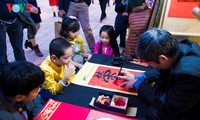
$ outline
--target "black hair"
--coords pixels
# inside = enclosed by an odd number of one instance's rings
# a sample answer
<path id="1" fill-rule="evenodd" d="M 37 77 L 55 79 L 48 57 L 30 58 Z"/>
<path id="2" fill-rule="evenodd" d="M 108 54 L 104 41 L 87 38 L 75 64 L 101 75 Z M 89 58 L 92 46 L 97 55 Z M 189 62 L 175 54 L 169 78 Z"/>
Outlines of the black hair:
<path id="1" fill-rule="evenodd" d="M 100 35 L 100 37 L 102 32 L 106 32 L 107 33 L 110 40 L 110 45 L 112 49 L 115 56 L 120 56 L 119 49 L 116 38 L 115 37 L 115 32 L 113 26 L 109 25 L 103 25 L 100 30 L 99 35 Z M 100 42 L 100 46 L 99 49 L 98 54 L 101 54 L 102 50 L 102 42 Z"/>
<path id="2" fill-rule="evenodd" d="M 168 31 L 161 29 L 157 28 L 153 28 L 143 33 L 139 38 L 139 39 L 136 50 L 137 57 L 141 59 L 146 61 L 150 61 L 154 62 L 159 63 L 158 55 L 164 55 L 168 57 L 172 57 L 177 53 L 178 49 L 178 42 Z"/>
<path id="3" fill-rule="evenodd" d="M 68 41 L 69 40 L 64 39 L 66 38 L 59 37 L 54 39 L 50 42 L 49 49 L 50 56 L 53 55 L 54 55 L 59 58 L 64 55 L 64 50 L 72 46 L 71 45 Z"/>
<path id="4" fill-rule="evenodd" d="M 34 89 L 38 87 L 43 84 L 45 78 L 44 76 L 44 72 L 37 66 L 32 63 L 25 61 L 15 61 L 17 62 L 12 62 L 7 65 L 6 66 L 2 71 L 0 77 L 0 87 L 4 95 L 8 97 L 14 97 L 17 95 L 29 95 L 30 92 Z"/>
<path id="5" fill-rule="evenodd" d="M 69 33 L 70 31 L 74 33 L 80 30 L 80 26 L 78 20 L 76 18 L 72 18 L 68 16 L 66 16 L 62 21 L 62 27 L 61 25 L 60 35 L 66 38 L 70 37 L 69 36 Z"/>

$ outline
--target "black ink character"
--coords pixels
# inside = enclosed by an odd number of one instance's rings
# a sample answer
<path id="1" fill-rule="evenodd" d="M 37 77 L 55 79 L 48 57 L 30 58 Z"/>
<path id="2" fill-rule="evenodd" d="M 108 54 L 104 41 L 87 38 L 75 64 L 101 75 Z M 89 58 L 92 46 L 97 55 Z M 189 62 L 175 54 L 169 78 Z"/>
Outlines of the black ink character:
<path id="1" fill-rule="evenodd" d="M 102 80 L 107 83 L 108 82 L 110 81 L 108 80 L 115 80 L 116 78 L 117 73 L 111 73 L 111 70 L 109 69 L 101 72 L 99 71 L 95 72 L 94 77 L 100 78 L 104 79 Z"/>

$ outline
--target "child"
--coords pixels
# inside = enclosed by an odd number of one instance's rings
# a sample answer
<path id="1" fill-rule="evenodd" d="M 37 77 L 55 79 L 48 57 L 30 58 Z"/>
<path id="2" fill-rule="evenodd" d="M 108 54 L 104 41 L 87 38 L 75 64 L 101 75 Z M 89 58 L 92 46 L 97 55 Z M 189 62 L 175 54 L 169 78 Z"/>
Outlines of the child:
<path id="1" fill-rule="evenodd" d="M 23 61 L 21 62 L 17 61 L 19 62 L 14 62 L 10 63 L 2 70 L 0 78 L 0 119 L 3 120 L 22 120 L 27 119 L 25 120 L 31 119 L 42 109 L 43 105 L 41 101 L 41 97 L 38 94 L 38 93 L 40 89 L 40 85 L 42 85 L 44 81 L 44 72 L 37 66 L 29 62 Z"/>
<path id="2" fill-rule="evenodd" d="M 70 82 L 75 75 L 74 67 L 71 63 L 71 59 L 72 53 L 73 53 L 72 48 L 69 42 L 63 38 L 59 37 L 60 38 L 56 38 L 51 41 L 49 47 L 50 56 L 49 56 L 44 60 L 40 66 L 43 71 L 44 71 L 45 75 L 45 80 L 41 90 L 39 94 L 41 95 L 43 100 L 45 101 L 49 99 L 49 98 L 56 99 L 57 99 L 59 93 L 63 92 L 64 89 Z"/>
<path id="3" fill-rule="evenodd" d="M 97 41 L 96 45 L 95 43 L 94 54 L 101 54 L 109 56 L 120 56 L 119 51 L 118 45 L 116 40 L 113 26 L 107 25 L 105 25 L 101 27 L 100 31 L 99 35 L 100 33 L 100 39 L 101 40 Z"/>
<path id="4" fill-rule="evenodd" d="M 80 69 L 81 68 L 83 63 L 84 63 L 84 59 L 87 59 L 92 56 L 88 54 L 87 54 L 85 49 L 84 40 L 83 38 L 78 35 L 80 30 L 80 26 L 78 21 L 75 17 L 71 16 L 67 16 L 63 19 L 61 28 L 60 33 L 60 35 L 67 39 L 71 44 L 73 49 L 72 64 L 76 67 Z"/>

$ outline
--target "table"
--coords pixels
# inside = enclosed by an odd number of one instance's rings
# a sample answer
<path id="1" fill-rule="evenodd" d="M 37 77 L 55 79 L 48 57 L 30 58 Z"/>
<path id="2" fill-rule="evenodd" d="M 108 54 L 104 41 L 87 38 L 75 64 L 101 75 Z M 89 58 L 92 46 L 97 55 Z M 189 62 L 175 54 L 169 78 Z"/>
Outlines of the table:
<path id="1" fill-rule="evenodd" d="M 137 107 L 137 113 L 136 118 L 140 119 L 144 119 L 148 105 L 146 101 L 137 96 L 129 95 L 120 93 L 112 92 L 104 90 L 93 88 L 77 85 L 72 83 L 66 88 L 64 92 L 60 95 L 58 99 L 59 101 L 68 103 L 76 105 L 90 108 L 89 104 L 92 98 L 92 97 L 96 97 L 100 91 L 105 93 L 112 94 L 122 95 L 128 97 L 129 97 L 129 106 L 132 107 Z M 113 66 L 112 61 L 115 57 L 100 55 L 96 54 L 95 55 L 94 54 L 88 62 L 95 63 L 106 65 Z M 127 68 L 141 70 L 143 70 L 145 71 L 151 68 L 144 67 L 136 64 L 131 63 L 127 61 L 126 63 L 125 61 L 124 67 Z"/>

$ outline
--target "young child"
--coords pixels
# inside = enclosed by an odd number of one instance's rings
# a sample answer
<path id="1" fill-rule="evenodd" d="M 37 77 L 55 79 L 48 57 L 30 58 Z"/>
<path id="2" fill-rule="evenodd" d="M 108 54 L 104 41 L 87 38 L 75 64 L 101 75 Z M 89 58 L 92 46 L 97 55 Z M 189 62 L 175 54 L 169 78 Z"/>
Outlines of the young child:
<path id="1" fill-rule="evenodd" d="M 44 60 L 40 66 L 40 68 L 44 71 L 45 75 L 45 80 L 42 86 L 42 88 L 39 94 L 41 95 L 43 100 L 45 101 L 49 99 L 49 98 L 56 99 L 57 99 L 59 93 L 63 92 L 64 88 L 68 85 L 74 76 L 75 76 L 74 65 L 71 64 L 71 57 L 73 53 L 72 48 L 69 42 L 65 39 L 61 37 L 53 39 L 50 43 L 49 48 L 50 57 L 49 55 L 45 60 Z"/>
<path id="2" fill-rule="evenodd" d="M 73 49 L 72 64 L 76 67 L 80 69 L 82 66 L 84 62 L 84 59 L 87 59 L 92 56 L 88 54 L 87 54 L 85 49 L 84 40 L 83 38 L 79 36 L 80 26 L 78 21 L 75 17 L 71 16 L 67 16 L 63 19 L 61 28 L 60 33 L 60 35 L 67 39 L 71 44 Z"/>
<path id="3" fill-rule="evenodd" d="M 34 116 L 42 109 L 43 105 L 41 100 L 41 96 L 38 95 L 40 88 L 44 81 L 44 72 L 37 66 L 29 62 L 23 61 L 21 62 L 14 62 L 10 63 L 7 65 L 5 67 L 2 71 L 0 77 L 0 119 L 3 120 L 24 120 L 33 119 Z"/>
<path id="4" fill-rule="evenodd" d="M 107 25 L 103 25 L 100 30 L 99 35 L 100 33 L 100 39 L 101 40 L 97 41 L 96 45 L 95 43 L 94 54 L 101 54 L 109 56 L 120 56 L 119 51 L 118 45 L 116 40 L 113 26 Z"/>

